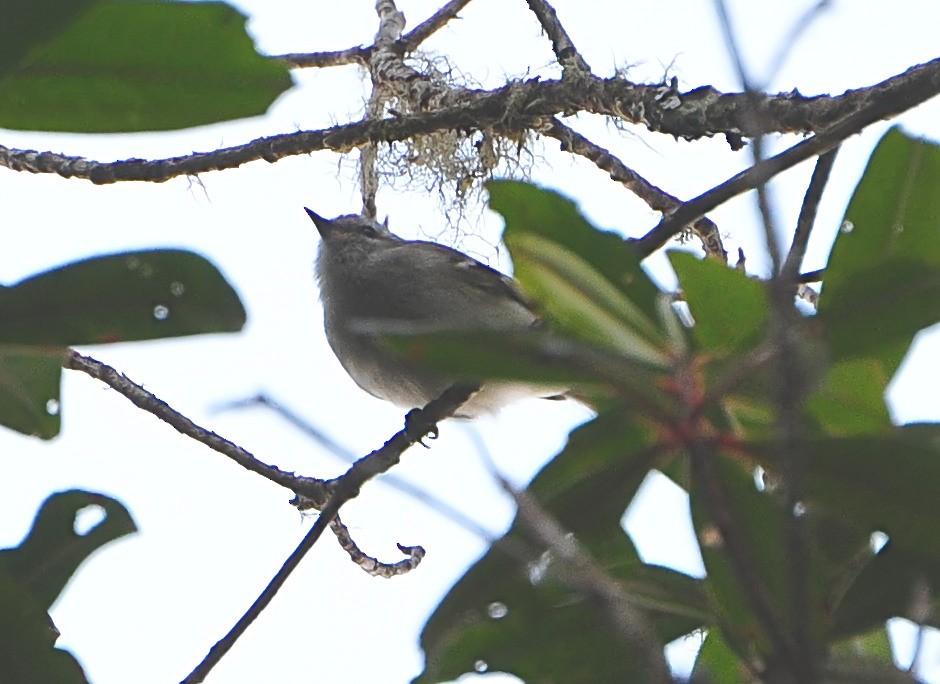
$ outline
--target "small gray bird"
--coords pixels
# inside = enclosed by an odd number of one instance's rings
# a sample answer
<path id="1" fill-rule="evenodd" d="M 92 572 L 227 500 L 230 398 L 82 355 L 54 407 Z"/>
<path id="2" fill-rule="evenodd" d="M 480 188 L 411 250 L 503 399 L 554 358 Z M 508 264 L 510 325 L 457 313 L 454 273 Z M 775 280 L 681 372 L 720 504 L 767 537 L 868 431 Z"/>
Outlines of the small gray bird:
<path id="1" fill-rule="evenodd" d="M 306 208 L 321 237 L 315 272 L 319 283 L 327 341 L 346 372 L 366 392 L 405 408 L 418 408 L 439 397 L 455 380 L 429 372 L 384 348 L 368 334 L 369 329 L 383 332 L 498 331 L 527 330 L 539 322 L 513 279 L 456 250 L 430 242 L 405 240 L 392 234 L 387 227 L 363 216 L 347 215 L 329 220 Z M 458 410 L 456 416 L 470 418 L 495 411 L 520 397 L 557 395 L 563 390 L 506 382 L 489 381 Z"/>

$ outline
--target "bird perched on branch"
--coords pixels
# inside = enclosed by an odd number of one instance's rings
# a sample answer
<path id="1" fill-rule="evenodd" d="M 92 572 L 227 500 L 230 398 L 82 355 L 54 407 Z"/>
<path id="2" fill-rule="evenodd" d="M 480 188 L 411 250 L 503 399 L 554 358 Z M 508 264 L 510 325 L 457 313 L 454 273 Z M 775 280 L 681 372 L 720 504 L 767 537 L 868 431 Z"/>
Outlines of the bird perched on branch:
<path id="1" fill-rule="evenodd" d="M 321 237 L 316 266 L 327 341 L 346 372 L 366 392 L 405 408 L 420 408 L 441 395 L 455 380 L 425 369 L 395 353 L 373 337 L 377 333 L 518 331 L 533 328 L 540 321 L 512 278 L 456 250 L 432 242 L 403 239 L 391 233 L 387 226 L 360 215 L 346 215 L 329 220 L 306 208 Z M 480 377 L 482 387 L 456 412 L 458 417 L 472 418 L 495 411 L 514 400 L 529 396 L 556 397 L 562 390 L 508 381 L 490 381 Z"/>

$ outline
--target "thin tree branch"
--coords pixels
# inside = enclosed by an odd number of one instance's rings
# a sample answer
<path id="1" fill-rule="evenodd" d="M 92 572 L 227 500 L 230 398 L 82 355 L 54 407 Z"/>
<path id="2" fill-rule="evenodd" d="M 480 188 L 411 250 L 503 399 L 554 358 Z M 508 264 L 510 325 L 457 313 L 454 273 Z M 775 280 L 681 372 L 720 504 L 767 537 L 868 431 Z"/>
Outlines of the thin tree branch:
<path id="1" fill-rule="evenodd" d="M 281 61 L 294 68 L 320 68 L 350 64 L 368 65 L 377 45 L 366 47 L 358 46 L 340 50 L 309 53 L 291 53 L 271 56 L 271 59 Z M 456 17 L 458 12 L 468 4 L 471 0 L 450 0 L 434 14 L 396 42 L 394 48 L 398 54 L 403 55 L 413 52 L 418 46 L 446 24 L 450 20 Z"/>
<path id="2" fill-rule="evenodd" d="M 761 225 L 763 229 L 766 248 L 770 258 L 773 273 L 778 273 L 782 262 L 781 251 L 777 239 L 778 232 L 776 227 L 776 223 L 771 201 L 767 187 L 766 182 L 759 182 L 755 188 L 756 201 L 761 219 Z M 763 147 L 763 136 L 757 136 L 752 141 L 750 147 L 754 164 L 758 165 L 764 160 Z"/>
<path id="3" fill-rule="evenodd" d="M 403 36 L 398 42 L 398 47 L 403 54 L 411 53 L 422 43 L 452 19 L 456 18 L 459 11 L 469 4 L 470 0 L 450 0 L 429 18 L 420 24 L 414 29 Z"/>
<path id="4" fill-rule="evenodd" d="M 825 268 L 803 273 L 798 276 L 798 282 L 803 283 L 808 283 L 821 282 L 825 274 Z"/>
<path id="5" fill-rule="evenodd" d="M 567 75 L 572 69 L 576 73 L 589 73 L 591 69 L 576 48 L 561 23 L 554 8 L 545 0 L 526 0 L 530 9 L 534 13 L 543 29 L 551 41 L 554 54 Z"/>
<path id="6" fill-rule="evenodd" d="M 206 656 L 183 681 L 183 684 L 194 684 L 202 681 L 270 602 L 303 558 L 312 548 L 344 504 L 357 496 L 363 483 L 399 463 L 402 452 L 427 435 L 436 433 L 436 424 L 445 418 L 450 416 L 471 396 L 478 390 L 478 385 L 455 384 L 421 410 L 417 409 L 409 413 L 405 428 L 388 440 L 381 448 L 358 460 L 340 477 L 330 481 L 331 493 L 321 509 L 320 515 L 306 535 L 251 606 L 224 637 L 214 645 Z"/>
<path id="7" fill-rule="evenodd" d="M 653 184 L 631 168 L 627 167 L 620 159 L 602 147 L 570 128 L 554 116 L 540 132 L 559 141 L 561 150 L 577 154 L 590 160 L 600 169 L 608 173 L 611 179 L 620 183 L 648 205 L 652 209 L 667 215 L 675 211 L 683 204 L 681 200 Z M 718 228 L 708 217 L 703 217 L 693 222 L 692 229 L 701 240 L 706 253 L 724 263 L 727 259 L 727 253 L 724 248 Z"/>
<path id="8" fill-rule="evenodd" d="M 388 473 L 379 482 L 397 490 L 462 528 L 488 542 L 494 542 L 498 536 L 484 528 L 477 522 L 428 490 L 420 487 L 392 473 Z M 357 456 L 308 422 L 298 414 L 267 395 L 261 394 L 254 397 L 232 403 L 222 408 L 238 408 L 259 405 L 269 409 L 347 463 L 355 462 Z"/>
<path id="9" fill-rule="evenodd" d="M 83 372 L 106 383 L 137 406 L 166 422 L 183 434 L 230 458 L 243 467 L 295 492 L 296 499 L 305 501 L 304 509 L 321 508 L 345 476 L 327 482 L 321 479 L 296 475 L 263 463 L 247 451 L 213 432 L 199 426 L 148 391 L 113 368 L 93 358 L 70 351 L 64 367 Z M 388 577 L 407 572 L 417 566 L 424 554 L 422 547 L 398 547 L 410 557 L 394 564 L 385 564 L 364 554 L 350 537 L 345 527 L 338 521 L 331 525 L 339 542 L 356 564 L 372 574 Z M 460 513 L 455 516 L 445 503 L 443 512 L 463 526 L 488 539 L 492 536 Z M 394 463 L 405 447 L 400 441 L 382 457 L 389 468 Z M 358 486 L 367 479 L 383 471 L 375 470 L 373 475 L 365 475 Z M 432 505 L 426 499 L 419 497 L 427 505 Z M 434 499 L 419 489 L 420 494 Z M 363 478 L 361 471 L 356 478 Z M 438 413 L 430 416 L 432 420 Z M 393 451 L 400 448 L 396 455 Z"/>
<path id="10" fill-rule="evenodd" d="M 741 107 L 754 107 L 743 94 L 723 94 L 707 86 L 682 94 L 662 86 L 634 84 L 621 78 L 599 79 L 589 74 L 577 79 L 515 82 L 494 90 L 462 90 L 443 100 L 443 109 L 372 121 L 366 120 L 325 129 L 282 134 L 215 151 L 156 160 L 131 159 L 107 163 L 54 153 L 13 149 L 0 145 L 0 165 L 15 170 L 82 178 L 101 184 L 131 180 L 161 182 L 177 176 L 234 168 L 259 158 L 273 163 L 281 158 L 323 150 L 346 152 L 367 142 L 395 141 L 440 130 L 476 130 L 497 126 L 514 132 L 535 126 L 542 118 L 581 111 L 614 116 L 656 131 L 691 139 L 729 132 L 744 135 L 825 130 L 827 138 L 821 134 L 797 146 L 796 161 L 786 157 L 758 170 L 766 178 L 798 162 L 821 153 L 873 121 L 894 116 L 940 93 L 940 58 L 915 67 L 868 88 L 851 91 L 837 97 L 822 96 L 810 98 L 794 93 L 759 98 L 764 130 L 750 130 L 752 125 L 742 120 Z M 754 186 L 752 179 L 722 199 L 684 206 L 669 221 L 670 232 L 661 226 L 646 242 L 660 246 L 679 230 L 730 197 Z"/>
<path id="11" fill-rule="evenodd" d="M 660 247 L 681 231 L 684 226 L 737 195 L 757 187 L 779 173 L 805 160 L 826 152 L 874 122 L 897 115 L 935 96 L 940 90 L 940 79 L 928 84 L 920 81 L 918 87 L 895 91 L 893 96 L 874 100 L 867 106 L 839 121 L 820 133 L 809 138 L 774 156 L 760 162 L 686 203 L 673 214 L 665 218 L 642 238 L 635 242 L 638 250 L 644 258 Z M 940 64 L 940 59 L 932 63 Z"/>
<path id="12" fill-rule="evenodd" d="M 809 239 L 816 217 L 823 191 L 828 181 L 839 147 L 835 147 L 818 158 L 808 187 L 804 197 L 790 249 L 785 260 L 780 273 L 780 277 L 784 284 L 792 289 L 801 281 L 799 270 L 806 252 Z"/>
<path id="13" fill-rule="evenodd" d="M 833 5 L 832 0 L 818 0 L 813 6 L 809 8 L 801 15 L 781 42 L 778 50 L 771 62 L 763 82 L 770 83 L 775 77 L 798 42 L 803 35 L 819 16 Z"/>
<path id="14" fill-rule="evenodd" d="M 400 551 L 409 557 L 405 559 L 394 563 L 384 563 L 373 557 L 369 556 L 361 550 L 352 538 L 347 528 L 337 514 L 329 524 L 340 545 L 347 553 L 353 562 L 367 573 L 373 576 L 388 578 L 406 574 L 418 566 L 426 553 L 425 549 L 420 546 L 410 546 L 397 545 Z"/>
<path id="15" fill-rule="evenodd" d="M 417 72 L 403 64 L 393 48 L 400 37 L 405 25 L 405 15 L 398 11 L 393 0 L 377 0 L 376 10 L 379 20 L 379 28 L 376 34 L 370 67 L 371 85 L 372 91 L 370 95 L 366 111 L 367 120 L 376 120 L 381 118 L 389 93 L 385 80 L 402 69 L 407 78 Z M 359 171 L 362 206 L 362 215 L 374 220 L 377 214 L 376 198 L 379 187 L 379 178 L 377 169 L 378 143 L 371 140 L 360 147 Z"/>
<path id="16" fill-rule="evenodd" d="M 337 491 L 330 498 L 323 508 L 320 515 L 306 535 L 248 609 L 239 619 L 229 632 L 212 647 L 204 658 L 180 684 L 195 684 L 203 681 L 208 674 L 244 633 L 251 624 L 268 605 L 303 558 L 315 544 L 344 502 Z"/>
<path id="17" fill-rule="evenodd" d="M 352 64 L 367 65 L 371 56 L 372 48 L 359 46 L 336 51 L 326 51 L 311 53 L 293 53 L 271 56 L 271 59 L 283 62 L 292 67 L 299 68 L 320 68 Z"/>
<path id="18" fill-rule="evenodd" d="M 783 464 L 785 509 L 784 514 L 788 588 L 790 592 L 787 615 L 764 615 L 765 626 L 771 630 L 780 630 L 782 634 L 771 633 L 777 657 L 795 681 L 810 683 L 817 681 L 819 668 L 809 627 L 811 615 L 809 580 L 809 550 L 804 516 L 796 512 L 802 504 L 804 477 L 804 457 L 798 439 L 802 425 L 802 405 L 805 394 L 805 369 L 795 349 L 799 315 L 794 308 L 793 291 L 781 277 L 782 260 L 771 203 L 765 181 L 761 179 L 755 189 L 767 249 L 771 259 L 769 342 L 779 350 L 773 368 L 776 374 L 775 393 L 777 413 L 775 424 L 777 454 Z M 724 0 L 715 0 L 716 10 L 725 40 L 743 88 L 756 104 L 758 97 L 755 87 L 745 68 L 743 59 Z M 763 162 L 763 135 L 756 135 L 750 145 L 755 167 Z M 756 106 L 751 113 L 759 127 L 761 114 Z M 750 581 L 759 582 L 762 578 L 754 575 Z M 703 478 L 708 468 L 700 468 Z M 727 523 L 741 525 L 733 519 Z M 766 622 L 772 616 L 776 622 Z M 741 574 L 742 581 L 747 582 L 747 578 Z"/>
<path id="19" fill-rule="evenodd" d="M 241 466 L 295 492 L 299 477 L 264 463 L 241 447 L 211 431 L 200 426 L 115 369 L 89 356 L 70 350 L 63 366 L 70 369 L 80 371 L 107 384 L 138 407 L 162 420 L 182 434 L 191 438 L 228 457 Z M 303 478 L 305 495 L 324 504 L 330 491 L 323 481 L 315 478 Z"/>

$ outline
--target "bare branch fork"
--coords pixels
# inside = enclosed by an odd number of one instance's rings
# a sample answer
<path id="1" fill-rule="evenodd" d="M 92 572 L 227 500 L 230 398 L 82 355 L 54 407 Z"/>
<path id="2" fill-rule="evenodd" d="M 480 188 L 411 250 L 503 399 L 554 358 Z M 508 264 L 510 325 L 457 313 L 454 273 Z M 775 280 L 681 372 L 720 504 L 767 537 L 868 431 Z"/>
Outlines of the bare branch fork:
<path id="1" fill-rule="evenodd" d="M 427 435 L 436 433 L 436 424 L 456 411 L 478 388 L 472 385 L 455 385 L 424 408 L 410 413 L 405 428 L 397 433 L 380 448 L 353 463 L 344 475 L 331 480 L 297 476 L 264 463 L 247 451 L 213 432 L 197 425 L 141 386 L 111 367 L 91 357 L 70 350 L 64 364 L 66 368 L 83 372 L 105 383 L 140 408 L 156 416 L 181 433 L 227 456 L 243 467 L 295 492 L 293 503 L 303 510 L 314 508 L 320 510 L 320 515 L 314 525 L 255 602 L 226 636 L 216 644 L 204 660 L 185 681 L 199 682 L 268 604 L 303 557 L 317 541 L 326 527 L 330 527 L 354 562 L 372 575 L 390 577 L 407 572 L 418 565 L 425 553 L 423 548 L 398 546 L 409 558 L 395 563 L 383 563 L 363 553 L 351 538 L 338 516 L 339 508 L 358 494 L 363 484 L 396 465 L 404 451 Z"/>
<path id="2" fill-rule="evenodd" d="M 350 469 L 354 476 L 346 475 L 330 480 L 301 476 L 281 470 L 265 463 L 243 448 L 213 432 L 198 425 L 134 381 L 107 364 L 73 350 L 69 352 L 64 365 L 68 369 L 80 371 L 105 383 L 138 407 L 162 420 L 182 434 L 193 439 L 226 456 L 242 467 L 286 488 L 295 494 L 295 504 L 302 510 L 322 510 L 346 477 L 354 477 L 359 481 L 359 485 L 392 467 L 409 446 L 431 431 L 436 422 L 447 416 L 449 404 L 433 406 L 426 418 L 409 425 L 409 441 L 393 437 L 383 448 L 356 462 Z M 337 518 L 338 524 L 333 527 L 339 541 L 356 563 L 368 570 L 368 566 L 376 566 L 378 574 L 388 576 L 402 573 L 390 571 L 390 565 L 380 563 L 362 553 L 345 532 L 345 528 Z M 423 550 L 412 552 L 411 547 L 402 547 L 403 552 L 412 556 L 423 556 Z"/>

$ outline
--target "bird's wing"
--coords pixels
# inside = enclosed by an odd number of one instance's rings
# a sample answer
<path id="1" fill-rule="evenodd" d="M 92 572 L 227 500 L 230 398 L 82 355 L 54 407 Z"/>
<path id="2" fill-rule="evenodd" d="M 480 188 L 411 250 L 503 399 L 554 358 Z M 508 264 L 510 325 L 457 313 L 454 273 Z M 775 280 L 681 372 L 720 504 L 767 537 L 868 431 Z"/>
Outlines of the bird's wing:
<path id="1" fill-rule="evenodd" d="M 417 250 L 416 254 L 425 250 L 433 252 L 449 261 L 455 270 L 460 271 L 465 275 L 467 284 L 495 297 L 505 298 L 515 301 L 535 314 L 535 307 L 522 293 L 517 283 L 514 279 L 487 265 L 455 249 L 431 242 L 425 241 L 416 241 L 408 244 L 413 245 Z"/>

